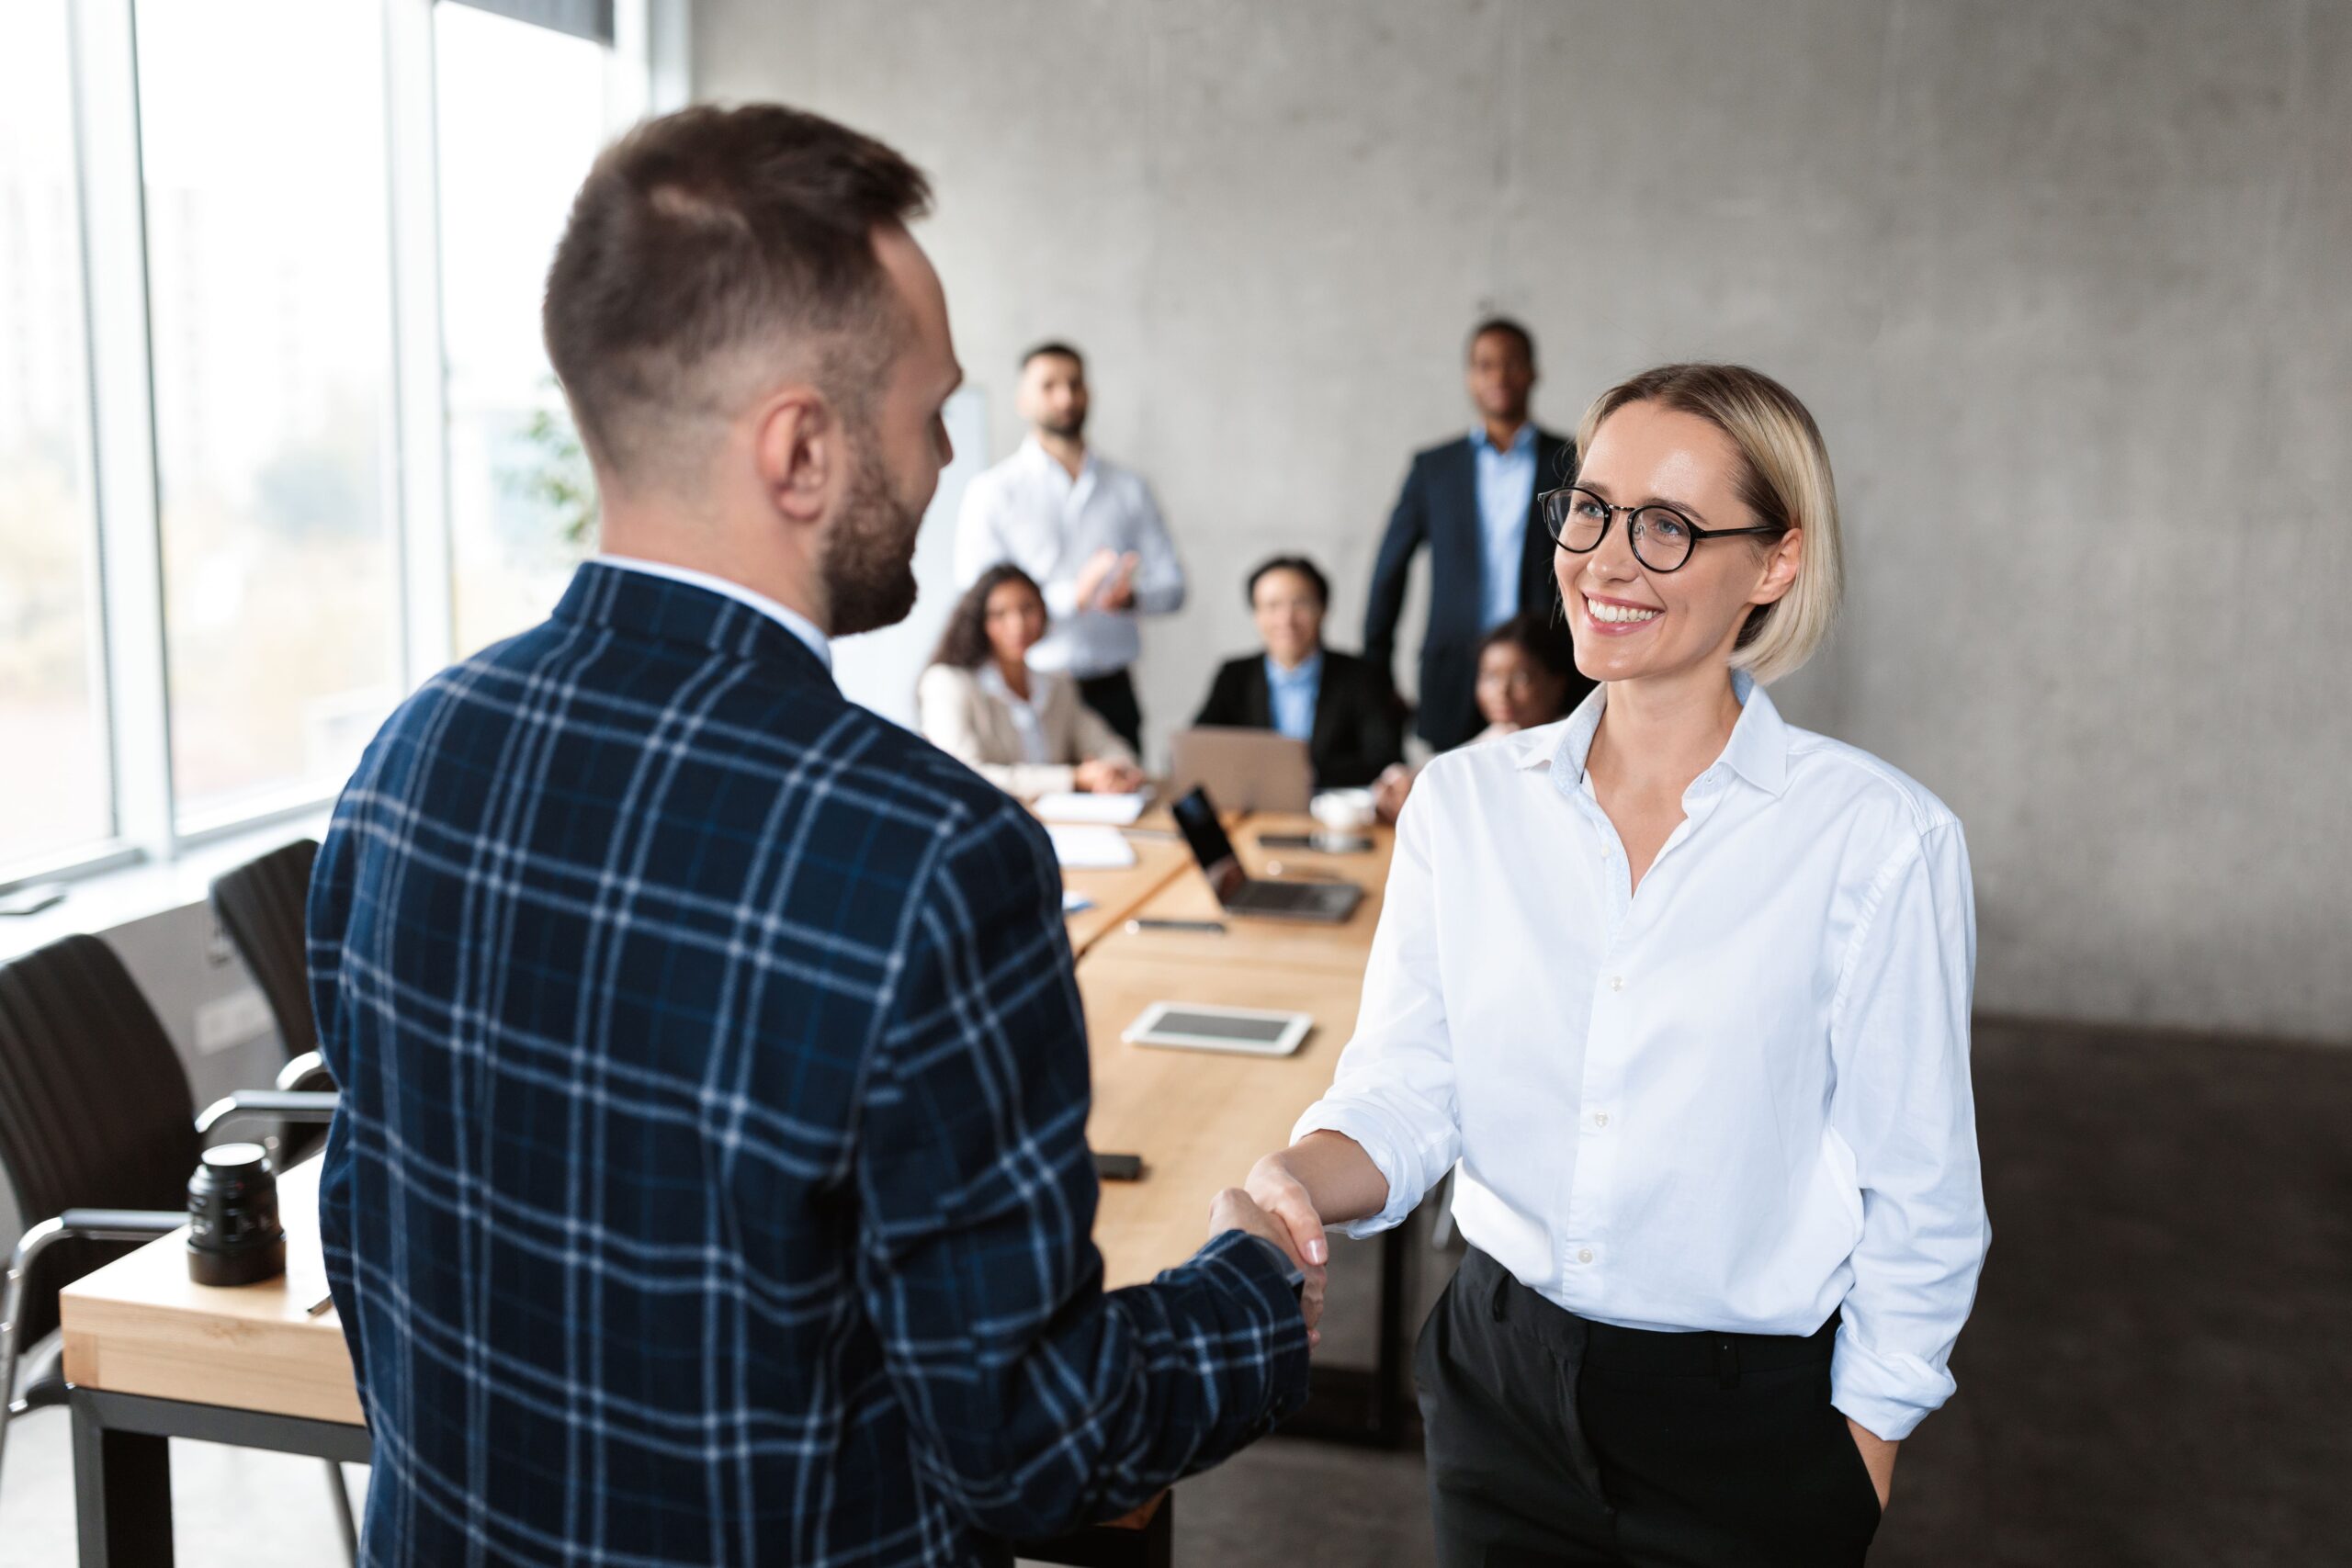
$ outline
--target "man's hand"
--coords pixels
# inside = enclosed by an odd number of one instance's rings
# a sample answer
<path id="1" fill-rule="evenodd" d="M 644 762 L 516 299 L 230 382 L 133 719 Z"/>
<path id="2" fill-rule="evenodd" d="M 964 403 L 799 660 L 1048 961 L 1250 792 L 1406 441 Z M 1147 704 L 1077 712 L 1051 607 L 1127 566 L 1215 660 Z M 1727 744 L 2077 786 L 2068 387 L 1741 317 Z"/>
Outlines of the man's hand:
<path id="1" fill-rule="evenodd" d="M 1393 824 L 1397 818 L 1415 780 L 1416 771 L 1401 762 L 1390 764 L 1376 779 L 1372 786 L 1375 810 L 1381 820 Z"/>
<path id="2" fill-rule="evenodd" d="M 1211 1235 L 1237 1229 L 1275 1244 L 1305 1273 L 1306 1280 L 1301 1301 L 1311 1345 L 1319 1343 L 1320 1336 L 1317 1327 L 1322 1310 L 1328 1273 L 1319 1258 L 1312 1261 L 1288 1228 L 1261 1207 L 1246 1190 L 1233 1187 L 1221 1191 L 1212 1204 L 1210 1218 Z M 1321 1246 L 1317 1225 L 1317 1247 Z"/>
<path id="3" fill-rule="evenodd" d="M 1876 1493 L 1882 1511 L 1887 1506 L 1891 1495 L 1892 1477 L 1900 1443 L 1881 1438 L 1848 1416 L 1847 1424 L 1864 1461 Z"/>
<path id="4" fill-rule="evenodd" d="M 1075 581 L 1076 601 L 1080 609 L 1097 607 L 1097 601 L 1106 582 L 1117 570 L 1121 559 L 1119 554 L 1106 547 L 1097 550 L 1080 570 Z"/>
<path id="5" fill-rule="evenodd" d="M 1076 765 L 1073 777 L 1074 785 L 1080 792 L 1117 794 L 1133 792 L 1143 787 L 1144 776 L 1139 769 L 1131 763 L 1112 759 L 1092 759 Z"/>
<path id="6" fill-rule="evenodd" d="M 1117 558 L 1114 569 L 1101 592 L 1100 608 L 1114 612 L 1132 609 L 1136 601 L 1132 579 L 1139 565 L 1139 557 L 1132 551 Z"/>

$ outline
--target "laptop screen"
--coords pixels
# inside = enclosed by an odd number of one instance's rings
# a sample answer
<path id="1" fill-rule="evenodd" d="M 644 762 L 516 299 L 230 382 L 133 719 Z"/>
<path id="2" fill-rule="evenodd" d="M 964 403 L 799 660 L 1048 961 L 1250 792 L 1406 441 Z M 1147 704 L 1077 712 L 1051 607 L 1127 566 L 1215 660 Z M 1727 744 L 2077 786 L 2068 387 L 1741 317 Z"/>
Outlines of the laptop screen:
<path id="1" fill-rule="evenodd" d="M 1213 886 L 1220 882 L 1220 866 L 1238 869 L 1238 863 L 1232 845 L 1204 787 L 1196 787 L 1170 807 L 1173 818 L 1204 872 L 1208 874 Z"/>

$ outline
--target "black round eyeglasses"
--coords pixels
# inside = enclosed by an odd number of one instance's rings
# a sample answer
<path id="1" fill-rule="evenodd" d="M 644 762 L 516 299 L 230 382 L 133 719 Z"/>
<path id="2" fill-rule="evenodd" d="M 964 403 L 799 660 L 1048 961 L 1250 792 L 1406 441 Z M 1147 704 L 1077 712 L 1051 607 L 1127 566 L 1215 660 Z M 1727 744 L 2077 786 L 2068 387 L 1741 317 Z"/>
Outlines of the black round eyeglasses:
<path id="1" fill-rule="evenodd" d="M 1633 553 L 1643 567 L 1659 572 L 1671 572 L 1686 563 L 1697 543 L 1706 538 L 1781 534 L 1783 528 L 1769 525 L 1732 528 L 1704 528 L 1673 507 L 1657 503 L 1617 507 L 1589 490 L 1574 486 L 1548 491 L 1538 497 L 1546 531 L 1560 548 L 1581 555 L 1599 547 L 1618 513 L 1626 513 Z"/>

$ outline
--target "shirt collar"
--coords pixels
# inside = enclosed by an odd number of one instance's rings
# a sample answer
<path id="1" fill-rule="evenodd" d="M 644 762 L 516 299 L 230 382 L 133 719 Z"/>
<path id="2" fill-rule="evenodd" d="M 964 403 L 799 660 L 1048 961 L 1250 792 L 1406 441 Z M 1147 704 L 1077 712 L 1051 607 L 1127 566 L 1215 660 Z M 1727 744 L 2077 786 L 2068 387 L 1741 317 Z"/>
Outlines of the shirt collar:
<path id="1" fill-rule="evenodd" d="M 1035 466 L 1049 470 L 1053 475 L 1066 482 L 1074 484 L 1092 472 L 1096 466 L 1096 457 L 1091 444 L 1086 447 L 1078 476 L 1071 476 L 1058 460 L 1045 449 L 1034 431 L 1023 436 L 1019 454 Z"/>
<path id="2" fill-rule="evenodd" d="M 594 558 L 600 564 L 673 581 L 729 597 L 776 621 L 808 648 L 829 671 L 832 666 L 827 636 L 805 616 L 739 582 L 683 566 L 605 553 Z"/>
<path id="3" fill-rule="evenodd" d="M 1718 762 L 1775 797 L 1786 788 L 1788 729 L 1766 691 L 1745 671 L 1732 671 L 1734 692 L 1743 709 Z M 1585 764 L 1605 707 L 1607 684 L 1597 685 L 1562 724 L 1524 731 L 1511 742 L 1519 748 L 1515 765 L 1523 770 L 1551 766 L 1563 790 L 1582 786 Z"/>
<path id="4" fill-rule="evenodd" d="M 1000 669 L 991 660 L 976 667 L 976 680 L 985 692 L 1008 705 L 1042 708 L 1043 677 L 1032 671 L 1029 680 L 1029 694 L 1024 697 L 1012 691 Z"/>
<path id="5" fill-rule="evenodd" d="M 1283 670 L 1270 653 L 1264 655 L 1264 666 L 1270 683 L 1288 686 L 1303 684 L 1318 678 L 1324 660 L 1323 649 L 1318 649 L 1294 669 Z"/>
<path id="6" fill-rule="evenodd" d="M 1531 419 L 1521 423 L 1515 433 L 1506 455 L 1517 457 L 1532 450 L 1536 435 L 1535 426 Z M 1473 427 L 1470 437 L 1474 451 L 1482 450 L 1503 455 L 1503 450 L 1495 447 L 1484 423 Z"/>

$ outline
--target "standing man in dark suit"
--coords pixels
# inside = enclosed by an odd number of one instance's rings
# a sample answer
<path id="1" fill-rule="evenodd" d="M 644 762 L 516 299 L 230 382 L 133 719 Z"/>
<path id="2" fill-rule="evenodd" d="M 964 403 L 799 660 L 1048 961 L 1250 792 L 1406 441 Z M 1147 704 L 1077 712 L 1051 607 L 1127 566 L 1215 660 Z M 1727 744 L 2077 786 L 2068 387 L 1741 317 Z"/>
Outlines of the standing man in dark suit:
<path id="1" fill-rule="evenodd" d="M 1258 566 L 1247 581 L 1247 592 L 1265 650 L 1231 660 L 1220 668 L 1195 725 L 1271 728 L 1308 744 L 1317 789 L 1367 786 L 1401 758 L 1401 711 L 1385 670 L 1367 660 L 1324 648 L 1320 636 L 1329 600 L 1328 581 L 1318 568 L 1303 557 L 1277 556 Z"/>
<path id="2" fill-rule="evenodd" d="M 923 176 L 881 143 L 809 114 L 757 105 L 692 108 L 639 126 L 599 158 L 573 206 L 545 288 L 544 334 L 598 480 L 603 541 L 547 622 L 435 676 L 386 722 L 339 801 L 309 895 L 311 982 L 323 1053 L 344 1091 L 322 1167 L 318 1224 L 375 1450 L 360 1557 L 370 1568 L 466 1562 L 821 1563 L 898 1568 L 1009 1564 L 1006 1543 L 1119 1515 L 1250 1441 L 1303 1402 L 1322 1258 L 1303 1269 L 1246 1194 L 1216 1199 L 1206 1247 L 1149 1284 L 1108 1292 L 1091 1233 L 1099 1184 L 1086 1140 L 1090 1055 L 1046 835 L 1019 804 L 919 737 L 844 699 L 831 675 L 830 640 L 898 622 L 915 602 L 914 537 L 949 451 L 940 410 L 960 378 L 939 278 L 906 226 L 927 203 Z"/>
<path id="3" fill-rule="evenodd" d="M 1416 454 L 1378 554 L 1371 584 L 1363 640 L 1366 658 L 1392 672 L 1396 636 L 1412 557 L 1426 542 L 1431 564 L 1429 619 L 1420 655 L 1417 733 L 1441 751 L 1467 740 L 1481 727 L 1474 699 L 1477 644 L 1487 631 L 1521 612 L 1549 617 L 1558 611 L 1550 540 L 1532 501 L 1541 491 L 1570 482 L 1576 466 L 1573 442 L 1532 425 L 1528 402 L 1537 375 L 1532 336 L 1516 321 L 1498 316 L 1479 323 L 1469 339 L 1465 383 L 1479 419 L 1470 434 Z"/>

